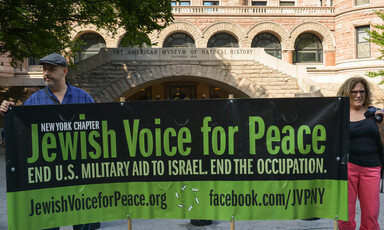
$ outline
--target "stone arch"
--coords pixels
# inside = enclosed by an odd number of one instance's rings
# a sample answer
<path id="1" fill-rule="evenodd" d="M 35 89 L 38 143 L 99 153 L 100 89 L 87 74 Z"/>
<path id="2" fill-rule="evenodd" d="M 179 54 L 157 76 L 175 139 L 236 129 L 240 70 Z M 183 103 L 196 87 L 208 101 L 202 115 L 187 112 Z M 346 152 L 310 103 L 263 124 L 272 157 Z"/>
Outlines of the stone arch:
<path id="1" fill-rule="evenodd" d="M 228 33 L 232 35 L 236 38 L 238 39 L 239 47 L 243 47 L 244 42 L 245 44 L 246 37 L 244 32 L 240 26 L 234 23 L 230 22 L 218 22 L 209 26 L 203 31 L 203 35 L 202 40 L 203 46 L 200 48 L 207 48 L 207 44 L 209 40 L 213 35 L 217 33 L 222 32 Z"/>
<path id="2" fill-rule="evenodd" d="M 178 32 L 185 33 L 189 35 L 193 38 L 195 42 L 196 48 L 200 48 L 198 44 L 201 44 L 201 36 L 202 38 L 201 32 L 196 26 L 190 23 L 186 22 L 174 22 L 164 29 L 160 31 L 155 39 L 155 42 L 158 42 L 157 47 L 162 48 L 162 46 L 166 38 L 172 34 Z"/>
<path id="3" fill-rule="evenodd" d="M 322 40 L 324 50 L 330 51 L 334 51 L 336 46 L 335 43 L 335 39 L 332 33 L 327 27 L 320 23 L 316 22 L 306 22 L 299 25 L 292 29 L 291 34 L 290 32 L 291 38 L 289 45 L 288 43 L 288 48 L 292 50 L 294 50 L 294 44 L 296 40 L 299 35 L 306 32 L 315 34 L 317 36 Z"/>
<path id="4" fill-rule="evenodd" d="M 280 40 L 282 48 L 282 50 L 284 50 L 289 39 L 289 31 L 280 24 L 273 22 L 261 22 L 251 27 L 247 33 L 247 38 L 244 47 L 247 48 L 251 47 L 251 44 L 254 37 L 258 34 L 266 32 L 266 33 L 270 33 L 276 36 Z"/>
<path id="5" fill-rule="evenodd" d="M 71 32 L 71 37 L 72 37 L 74 41 L 84 34 L 89 33 L 95 33 L 99 35 L 105 40 L 107 49 L 108 48 L 112 48 L 116 47 L 116 39 L 111 37 L 109 32 L 103 29 L 98 29 L 96 26 L 91 24 L 92 25 L 82 26 L 75 26 Z"/>
<path id="6" fill-rule="evenodd" d="M 136 71 L 138 72 L 127 73 L 127 76 L 113 83 L 107 87 L 91 95 L 96 101 L 103 102 L 108 102 L 115 101 L 122 95 L 131 90 L 137 89 L 153 81 L 176 77 L 201 78 L 209 79 L 211 80 L 220 82 L 232 87 L 242 92 L 252 98 L 267 97 L 267 93 L 265 89 L 247 78 L 234 75 L 227 70 L 218 68 L 213 66 L 205 66 L 189 64 L 174 64 L 170 65 L 154 66 L 144 70 Z"/>
<path id="7" fill-rule="evenodd" d="M 153 31 L 149 34 L 147 34 L 149 38 L 151 41 L 152 45 L 151 47 L 155 48 L 159 48 L 158 44 L 156 44 L 157 39 L 158 35 L 158 31 Z"/>

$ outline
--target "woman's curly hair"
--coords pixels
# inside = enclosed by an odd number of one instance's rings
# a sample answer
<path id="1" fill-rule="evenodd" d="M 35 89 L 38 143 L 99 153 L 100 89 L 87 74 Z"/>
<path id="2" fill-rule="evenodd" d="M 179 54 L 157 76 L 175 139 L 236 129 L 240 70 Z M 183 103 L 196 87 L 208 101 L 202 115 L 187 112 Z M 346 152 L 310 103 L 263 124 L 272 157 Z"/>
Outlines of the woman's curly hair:
<path id="1" fill-rule="evenodd" d="M 363 106 L 367 107 L 371 105 L 372 101 L 372 95 L 371 88 L 369 82 L 364 78 L 359 76 L 355 76 L 346 80 L 340 87 L 338 91 L 337 96 L 344 96 L 349 97 L 352 90 L 356 85 L 357 83 L 361 83 L 364 85 L 365 93 L 365 99 L 363 105 Z"/>

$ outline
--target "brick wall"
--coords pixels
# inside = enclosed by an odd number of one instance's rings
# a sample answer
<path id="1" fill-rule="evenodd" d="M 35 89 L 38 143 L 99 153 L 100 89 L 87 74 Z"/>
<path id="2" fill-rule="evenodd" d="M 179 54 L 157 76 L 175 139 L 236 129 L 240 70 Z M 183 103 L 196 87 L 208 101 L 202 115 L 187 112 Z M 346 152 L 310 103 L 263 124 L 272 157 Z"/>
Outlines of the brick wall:
<path id="1" fill-rule="evenodd" d="M 380 21 L 374 11 L 370 9 L 355 9 L 357 10 L 347 12 L 342 14 L 338 15 L 335 20 L 335 27 L 336 51 L 336 63 L 353 59 L 356 59 L 356 27 L 362 26 L 366 26 L 372 24 L 384 23 L 384 22 Z M 371 56 L 374 58 L 380 55 L 379 49 L 380 47 L 373 43 L 371 45 Z"/>
<path id="2" fill-rule="evenodd" d="M 222 6 L 247 6 L 252 4 L 252 0 L 218 0 L 221 7 Z M 320 6 L 320 0 L 296 0 L 296 6 Z M 279 6 L 280 0 L 269 0 L 268 2 L 268 6 Z M 191 0 L 191 5 L 196 6 L 203 5 L 203 0 Z M 330 0 L 323 0 L 323 6 L 330 6 Z"/>
<path id="3" fill-rule="evenodd" d="M 240 17 L 220 16 L 210 17 L 206 16 L 196 17 L 189 17 L 175 16 L 175 21 L 181 21 L 193 24 L 195 26 L 202 31 L 203 31 L 208 27 L 218 22 L 230 22 L 234 23 L 239 26 L 246 32 L 252 27 L 259 23 L 264 22 L 274 22 L 282 25 L 285 29 L 289 31 L 303 23 L 310 21 L 312 22 L 315 21 L 322 24 L 328 28 L 332 31 L 334 30 L 334 18 L 332 17 L 311 18 L 305 17 L 283 17 L 279 16 L 266 18 L 256 17 Z"/>

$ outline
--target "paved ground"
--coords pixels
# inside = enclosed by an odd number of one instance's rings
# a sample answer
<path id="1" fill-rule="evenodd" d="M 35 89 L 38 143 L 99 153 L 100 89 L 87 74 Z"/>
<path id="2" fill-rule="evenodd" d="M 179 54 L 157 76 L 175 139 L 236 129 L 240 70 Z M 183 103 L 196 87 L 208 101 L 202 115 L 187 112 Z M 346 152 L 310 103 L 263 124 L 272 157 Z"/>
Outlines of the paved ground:
<path id="1" fill-rule="evenodd" d="M 264 230 L 287 229 L 293 230 L 302 229 L 326 229 L 330 230 L 333 229 L 334 221 L 327 219 L 320 219 L 313 221 L 296 220 L 286 221 L 235 221 L 235 228 L 238 230 Z M 211 225 L 200 227 L 191 225 L 188 220 L 132 220 L 132 226 L 133 230 L 185 230 L 230 230 L 230 222 L 226 221 L 214 221 Z M 5 178 L 5 154 L 4 147 L 0 147 L 0 230 L 4 230 L 8 228 L 7 223 L 6 183 Z M 127 229 L 127 220 L 120 220 L 101 223 L 101 230 L 120 230 Z M 379 220 L 381 228 L 384 229 L 384 194 L 381 194 L 381 211 Z M 360 210 L 357 210 L 357 215 L 356 220 L 359 221 L 360 217 Z M 62 227 L 61 230 L 72 230 L 72 227 Z"/>

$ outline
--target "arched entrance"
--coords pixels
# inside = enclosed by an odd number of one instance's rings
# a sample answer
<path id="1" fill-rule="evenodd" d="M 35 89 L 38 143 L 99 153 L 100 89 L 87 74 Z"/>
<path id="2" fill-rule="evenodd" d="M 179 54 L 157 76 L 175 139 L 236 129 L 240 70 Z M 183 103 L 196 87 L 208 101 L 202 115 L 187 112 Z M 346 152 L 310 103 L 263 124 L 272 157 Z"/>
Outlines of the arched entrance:
<path id="1" fill-rule="evenodd" d="M 114 69 L 120 71 L 126 76 L 92 94 L 93 98 L 97 101 L 101 102 L 120 101 L 123 96 L 125 100 L 142 100 L 146 99 L 155 100 L 163 100 L 172 99 L 173 95 L 171 92 L 184 92 L 179 87 L 185 87 L 192 88 L 192 85 L 196 87 L 194 96 L 196 99 L 209 98 L 227 98 L 230 93 L 236 98 L 254 98 L 267 97 L 267 90 L 246 77 L 232 73 L 225 69 L 221 69 L 217 67 L 191 64 L 186 64 L 182 65 L 173 63 L 171 64 L 158 66 L 152 65 L 142 70 L 133 72 L 126 72 L 125 64 L 120 65 L 119 69 Z M 167 89 L 170 93 L 166 93 Z"/>
<path id="2" fill-rule="evenodd" d="M 190 80 L 185 80 L 180 77 L 175 77 L 169 79 L 158 81 L 149 82 L 141 86 L 131 90 L 122 95 L 126 101 L 151 100 L 168 100 L 191 99 L 207 99 L 228 98 L 231 93 L 235 98 L 249 98 L 249 95 L 246 94 L 233 87 L 213 80 L 200 78 L 189 78 Z"/>
<path id="3" fill-rule="evenodd" d="M 231 93 L 237 98 L 293 97 L 295 94 L 303 92 L 297 81 L 300 68 L 280 61 L 276 63 L 277 59 L 267 54 L 260 48 L 250 48 L 246 49 L 234 48 L 207 48 L 203 49 L 193 48 L 169 48 L 165 49 L 151 48 L 120 48 L 116 49 L 102 49 L 98 55 L 85 60 L 81 63 L 83 67 L 68 73 L 68 81 L 85 90 L 98 102 L 109 102 L 116 101 L 133 99 L 138 100 L 166 100 L 178 97 L 176 94 L 186 97 L 199 99 L 214 98 L 227 98 Z M 269 60 L 273 62 L 260 63 L 256 60 Z M 299 78 L 304 78 L 302 73 Z M 189 93 L 184 92 L 189 89 Z"/>

